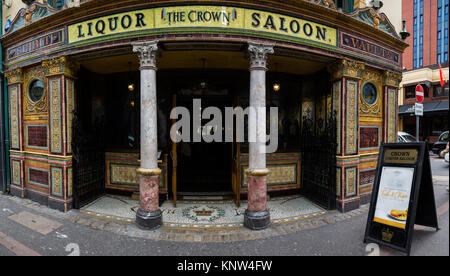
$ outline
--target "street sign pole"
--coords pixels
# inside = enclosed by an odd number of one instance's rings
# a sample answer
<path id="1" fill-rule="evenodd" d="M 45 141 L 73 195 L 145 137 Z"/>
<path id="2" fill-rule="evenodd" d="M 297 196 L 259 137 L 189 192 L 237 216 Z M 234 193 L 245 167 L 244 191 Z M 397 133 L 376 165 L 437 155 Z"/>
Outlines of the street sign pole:
<path id="1" fill-rule="evenodd" d="M 419 132 L 420 120 L 420 116 L 416 115 L 416 141 L 418 142 L 420 141 L 419 137 L 420 133 Z"/>
<path id="2" fill-rule="evenodd" d="M 418 142 L 420 141 L 419 137 L 420 133 L 420 116 L 423 116 L 423 105 L 422 103 L 424 99 L 424 90 L 422 86 L 423 85 L 418 84 L 416 87 L 416 98 L 417 102 L 415 105 L 416 125 L 416 141 Z"/>

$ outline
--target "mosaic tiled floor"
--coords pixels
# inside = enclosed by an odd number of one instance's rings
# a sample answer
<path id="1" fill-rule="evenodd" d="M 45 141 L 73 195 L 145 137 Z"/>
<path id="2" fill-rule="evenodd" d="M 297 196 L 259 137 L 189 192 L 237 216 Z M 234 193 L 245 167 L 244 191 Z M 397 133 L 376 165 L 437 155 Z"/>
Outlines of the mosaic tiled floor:
<path id="1" fill-rule="evenodd" d="M 163 213 L 163 219 L 164 227 L 173 228 L 214 229 L 215 228 L 238 228 L 243 227 L 244 213 L 247 207 L 247 202 L 244 200 L 239 208 L 231 201 L 191 201 L 183 200 L 177 202 L 177 208 L 173 208 L 173 201 L 168 201 L 164 202 L 160 209 Z M 303 220 L 322 215 L 327 212 L 303 197 L 297 196 L 286 197 L 274 198 L 268 201 L 268 208 L 270 212 L 272 224 L 277 224 Z M 138 201 L 125 197 L 106 195 L 81 209 L 81 213 L 100 218 L 128 223 L 134 223 L 135 219 L 135 213 L 139 205 Z"/>

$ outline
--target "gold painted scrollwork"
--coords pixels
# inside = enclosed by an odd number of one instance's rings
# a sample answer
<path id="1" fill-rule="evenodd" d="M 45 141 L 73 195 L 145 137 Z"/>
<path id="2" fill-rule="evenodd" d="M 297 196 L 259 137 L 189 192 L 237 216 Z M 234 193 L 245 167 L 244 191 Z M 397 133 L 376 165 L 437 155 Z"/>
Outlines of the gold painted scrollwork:
<path id="1" fill-rule="evenodd" d="M 59 56 L 61 57 L 56 57 L 45 60 L 42 62 L 42 66 L 43 66 L 45 70 L 46 76 L 59 75 L 63 75 L 74 78 L 79 68 L 79 64 L 75 62 L 69 60 L 68 57 L 64 56 Z"/>
<path id="2" fill-rule="evenodd" d="M 362 83 L 360 95 L 360 110 L 363 116 L 377 116 L 377 117 L 381 116 L 381 101 L 382 95 L 380 86 L 382 81 L 382 75 L 375 71 L 369 70 L 363 71 L 362 77 L 364 82 Z M 374 85 L 376 89 L 377 94 L 377 98 L 373 104 L 368 103 L 364 98 L 364 86 L 369 83 Z"/>
<path id="3" fill-rule="evenodd" d="M 357 78 L 359 79 L 362 78 L 362 72 L 364 72 L 365 68 L 365 64 L 361 62 L 356 61 L 347 59 L 342 59 L 328 66 L 328 70 L 331 75 L 333 80 L 339 79 L 344 77 Z"/>
<path id="4" fill-rule="evenodd" d="M 389 71 L 385 71 L 383 76 L 384 82 L 383 80 L 384 85 L 389 86 L 391 86 L 397 88 L 399 87 L 400 83 L 402 80 L 402 74 L 400 73 Z"/>
<path id="5" fill-rule="evenodd" d="M 45 76 L 43 68 L 39 66 L 26 71 L 24 75 L 24 90 L 25 92 L 23 96 L 24 101 L 24 111 L 25 115 L 39 113 L 46 113 L 48 108 L 47 107 L 47 91 L 45 83 Z M 33 102 L 30 98 L 29 94 L 30 86 L 36 79 L 44 83 L 44 93 L 42 97 L 37 102 Z"/>
<path id="6" fill-rule="evenodd" d="M 5 71 L 5 77 L 6 77 L 8 81 L 8 85 L 16 84 L 17 83 L 21 83 L 23 80 L 23 70 L 20 68 L 16 68 L 16 69 Z"/>
<path id="7" fill-rule="evenodd" d="M 360 110 L 364 116 L 377 116 L 381 115 L 381 103 L 380 105 L 381 99 L 381 94 L 378 86 L 374 84 L 375 87 L 377 91 L 377 97 L 376 101 L 372 104 L 367 103 L 365 99 L 364 98 L 363 89 L 366 84 L 370 83 L 372 82 L 366 82 L 361 86 L 360 101 Z"/>

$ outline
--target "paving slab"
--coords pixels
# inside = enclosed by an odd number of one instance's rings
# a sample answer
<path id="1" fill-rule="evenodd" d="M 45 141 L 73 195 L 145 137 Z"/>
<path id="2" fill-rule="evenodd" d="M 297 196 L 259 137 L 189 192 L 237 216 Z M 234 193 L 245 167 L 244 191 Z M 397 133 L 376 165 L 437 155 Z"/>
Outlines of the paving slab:
<path id="1" fill-rule="evenodd" d="M 46 235 L 61 227 L 63 225 L 57 222 L 29 212 L 25 211 L 13 215 L 8 218 L 26 227 L 43 235 Z"/>

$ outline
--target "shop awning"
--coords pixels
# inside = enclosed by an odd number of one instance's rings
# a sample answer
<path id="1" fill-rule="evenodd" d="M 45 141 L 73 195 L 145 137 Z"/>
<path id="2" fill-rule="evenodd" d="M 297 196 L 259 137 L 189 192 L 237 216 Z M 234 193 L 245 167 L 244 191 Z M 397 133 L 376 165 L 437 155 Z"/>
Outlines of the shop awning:
<path id="1" fill-rule="evenodd" d="M 446 100 L 445 101 L 441 101 L 435 102 L 424 103 L 424 113 L 438 112 L 442 112 L 449 111 L 449 102 L 450 101 Z M 412 104 L 407 104 L 409 105 L 403 105 L 399 107 L 399 115 L 414 115 L 415 111 L 414 106 L 416 105 Z"/>

